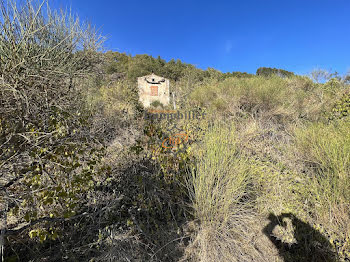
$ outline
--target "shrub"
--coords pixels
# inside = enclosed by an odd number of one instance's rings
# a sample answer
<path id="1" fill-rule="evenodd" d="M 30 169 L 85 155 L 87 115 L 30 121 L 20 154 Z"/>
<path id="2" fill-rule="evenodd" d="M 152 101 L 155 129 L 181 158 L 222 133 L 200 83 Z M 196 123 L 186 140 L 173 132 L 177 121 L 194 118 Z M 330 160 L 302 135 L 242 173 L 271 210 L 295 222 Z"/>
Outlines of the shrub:
<path id="1" fill-rule="evenodd" d="M 47 221 L 63 221 L 80 211 L 86 203 L 83 196 L 93 185 L 97 161 L 103 148 L 93 142 L 89 134 L 89 111 L 87 111 L 81 86 L 85 77 L 94 70 L 94 66 L 98 59 L 97 53 L 101 39 L 92 27 L 79 24 L 79 19 L 68 13 L 51 11 L 50 6 L 43 7 L 46 2 L 36 5 L 33 1 L 27 0 L 17 7 L 17 1 L 1 2 L 0 35 L 0 150 L 1 154 L 0 171 L 4 180 L 1 189 L 12 196 L 3 203 L 5 212 L 9 211 L 9 219 L 2 224 L 7 227 L 6 234 L 18 234 Z M 41 241 L 49 237 L 58 237 L 51 231 L 46 234 L 40 234 L 36 230 L 31 236 L 40 236 Z"/>
<path id="2" fill-rule="evenodd" d="M 151 104 L 151 107 L 158 108 L 158 107 L 163 108 L 164 108 L 164 106 L 160 101 L 156 100 L 157 101 L 153 101 Z"/>
<path id="3" fill-rule="evenodd" d="M 313 119 L 320 117 L 322 111 L 329 101 L 330 95 L 327 96 L 323 94 L 324 90 L 317 90 L 310 79 L 298 77 L 284 79 L 277 77 L 263 78 L 265 77 L 252 77 L 250 78 L 229 78 L 220 82 L 214 80 L 194 88 L 190 96 L 190 101 L 202 107 L 208 108 L 212 112 L 218 112 L 234 115 L 242 115 L 240 114 L 276 119 L 280 121 L 295 121 L 300 118 Z"/>
<path id="4" fill-rule="evenodd" d="M 329 119 L 331 120 L 336 119 L 341 119 L 347 117 L 350 113 L 350 94 L 347 93 L 343 95 L 340 100 L 335 103 L 330 113 Z"/>
<path id="5" fill-rule="evenodd" d="M 282 69 L 270 68 L 265 67 L 261 67 L 257 69 L 256 74 L 256 75 L 260 76 L 269 77 L 273 76 L 286 77 L 293 77 L 294 75 L 294 73 Z"/>

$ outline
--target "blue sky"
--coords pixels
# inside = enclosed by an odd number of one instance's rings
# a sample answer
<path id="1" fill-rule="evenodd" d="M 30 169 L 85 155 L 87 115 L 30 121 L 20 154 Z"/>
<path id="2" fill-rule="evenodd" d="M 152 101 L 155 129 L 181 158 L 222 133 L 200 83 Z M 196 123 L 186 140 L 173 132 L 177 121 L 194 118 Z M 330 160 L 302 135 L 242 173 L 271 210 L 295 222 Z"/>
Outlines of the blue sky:
<path id="1" fill-rule="evenodd" d="M 256 69 L 261 66 L 281 68 L 302 74 L 308 73 L 315 68 L 323 68 L 344 73 L 350 69 L 350 0 L 247 0 L 237 1 L 233 0 L 199 1 L 184 0 L 164 1 L 149 0 L 145 1 L 127 0 L 50 0 L 55 7 L 70 7 L 83 19 L 91 22 L 101 29 L 102 33 L 109 37 L 105 45 L 106 49 L 133 54 L 149 54 L 156 57 L 159 55 L 166 60 L 179 59 L 184 62 L 193 64 L 201 68 L 213 67 L 224 72 L 239 71 L 255 73 Z"/>

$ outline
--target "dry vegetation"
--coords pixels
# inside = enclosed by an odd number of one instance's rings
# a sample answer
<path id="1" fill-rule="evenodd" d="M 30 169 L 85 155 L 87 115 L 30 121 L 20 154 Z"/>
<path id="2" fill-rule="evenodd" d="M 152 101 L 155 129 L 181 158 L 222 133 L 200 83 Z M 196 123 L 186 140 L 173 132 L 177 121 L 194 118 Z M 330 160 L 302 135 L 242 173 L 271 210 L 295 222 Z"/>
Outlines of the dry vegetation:
<path id="1" fill-rule="evenodd" d="M 0 37 L 0 159 L 1 253 L 3 261 L 231 261 L 350 261 L 350 124 L 348 116 L 350 110 L 349 85 L 339 77 L 330 79 L 325 83 L 315 83 L 307 77 L 296 76 L 288 71 L 262 68 L 257 76 L 236 72 L 224 74 L 213 69 L 201 70 L 180 61 L 156 59 L 146 55 L 130 56 L 118 53 L 100 51 L 101 38 L 91 26 L 81 24 L 78 18 L 68 13 L 51 11 L 48 6 L 27 1 L 23 5 L 1 2 Z M 153 71 L 170 79 L 179 111 L 206 112 L 205 119 L 169 121 L 150 121 L 143 118 L 144 108 L 139 104 L 135 78 Z M 173 151 L 162 148 L 160 142 L 175 130 L 182 130 L 189 134 L 189 142 Z"/>

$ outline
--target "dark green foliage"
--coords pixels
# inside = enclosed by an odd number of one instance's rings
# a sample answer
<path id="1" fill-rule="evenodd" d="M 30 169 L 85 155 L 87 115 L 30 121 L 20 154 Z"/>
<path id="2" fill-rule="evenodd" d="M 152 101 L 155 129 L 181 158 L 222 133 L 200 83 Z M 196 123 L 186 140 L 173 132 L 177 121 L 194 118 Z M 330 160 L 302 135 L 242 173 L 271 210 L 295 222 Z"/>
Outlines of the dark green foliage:
<path id="1" fill-rule="evenodd" d="M 146 54 L 133 56 L 122 53 L 109 51 L 105 53 L 104 69 L 105 68 L 106 73 L 115 75 L 120 78 L 125 78 L 132 81 L 136 81 L 137 77 L 153 73 L 163 76 L 173 81 L 178 81 L 187 76 L 190 71 L 191 73 L 191 77 L 201 81 L 207 78 L 213 78 L 218 80 L 222 80 L 231 77 L 236 77 L 240 78 L 251 77 L 254 75 L 243 72 L 231 72 L 223 73 L 213 68 L 209 68 L 206 70 L 199 69 L 192 65 L 184 63 L 179 60 L 172 59 L 167 62 L 159 56 L 156 58 Z"/>
<path id="2" fill-rule="evenodd" d="M 260 76 L 269 77 L 275 75 L 285 78 L 283 77 L 290 77 L 294 76 L 294 73 L 282 69 L 270 68 L 265 67 L 261 67 L 257 69 L 256 75 Z"/>
<path id="3" fill-rule="evenodd" d="M 227 73 L 225 74 L 229 77 L 246 78 L 252 77 L 255 75 L 244 72 L 232 72 L 231 73 Z"/>
<path id="4" fill-rule="evenodd" d="M 106 61 L 105 65 L 107 73 L 112 74 L 116 74 L 133 81 L 136 81 L 136 78 L 145 75 L 153 73 L 160 75 L 175 81 L 179 80 L 183 76 L 184 72 L 187 68 L 192 68 L 193 66 L 188 64 L 184 64 L 179 60 L 176 61 L 173 59 L 167 62 L 159 57 L 157 59 L 145 54 L 143 55 L 137 55 L 133 56 L 122 53 L 108 51 L 105 55 L 106 57 Z"/>
<path id="5" fill-rule="evenodd" d="M 164 108 L 164 105 L 159 101 L 154 101 L 151 103 L 151 107 L 157 108 L 158 107 Z"/>

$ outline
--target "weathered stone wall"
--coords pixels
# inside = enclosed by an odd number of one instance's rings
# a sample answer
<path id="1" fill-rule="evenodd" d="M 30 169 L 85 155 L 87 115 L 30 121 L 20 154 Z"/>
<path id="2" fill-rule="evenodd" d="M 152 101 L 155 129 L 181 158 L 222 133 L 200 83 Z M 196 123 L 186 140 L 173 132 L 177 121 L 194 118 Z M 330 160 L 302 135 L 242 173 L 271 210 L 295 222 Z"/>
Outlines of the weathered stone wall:
<path id="1" fill-rule="evenodd" d="M 169 80 L 165 78 L 153 74 L 141 77 L 138 78 L 138 83 L 139 97 L 140 101 L 144 106 L 145 107 L 149 107 L 152 102 L 157 101 L 158 101 L 164 105 L 168 105 L 170 100 L 169 84 Z"/>

